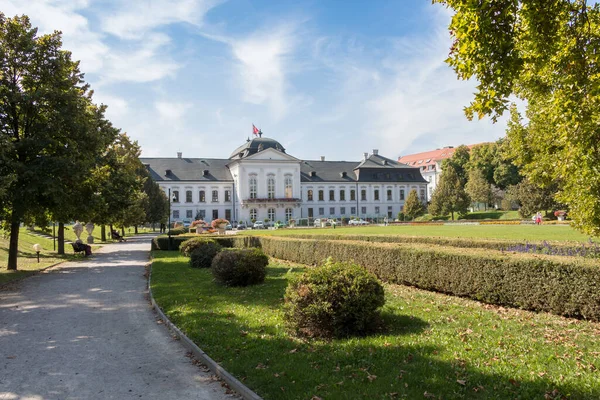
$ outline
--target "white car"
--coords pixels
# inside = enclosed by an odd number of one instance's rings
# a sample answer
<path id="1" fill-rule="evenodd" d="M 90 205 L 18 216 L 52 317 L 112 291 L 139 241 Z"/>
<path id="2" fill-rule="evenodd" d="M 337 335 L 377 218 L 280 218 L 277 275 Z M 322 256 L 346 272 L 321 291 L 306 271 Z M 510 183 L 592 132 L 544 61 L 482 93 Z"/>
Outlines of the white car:
<path id="1" fill-rule="evenodd" d="M 256 221 L 253 226 L 253 229 L 265 229 L 265 226 L 263 222 L 261 221 Z"/>
<path id="2" fill-rule="evenodd" d="M 368 223 L 369 222 L 362 220 L 364 219 L 353 219 L 348 222 L 348 225 L 367 225 Z"/>

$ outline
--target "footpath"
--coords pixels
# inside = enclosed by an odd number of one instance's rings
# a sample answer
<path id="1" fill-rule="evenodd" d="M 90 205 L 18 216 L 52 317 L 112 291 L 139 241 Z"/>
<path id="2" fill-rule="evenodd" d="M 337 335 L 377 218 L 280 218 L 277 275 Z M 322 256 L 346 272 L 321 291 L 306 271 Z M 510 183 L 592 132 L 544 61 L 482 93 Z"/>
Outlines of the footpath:
<path id="1" fill-rule="evenodd" d="M 233 398 L 213 375 L 187 357 L 185 348 L 172 337 L 164 325 L 159 322 L 148 301 L 144 266 L 149 260 L 150 238 L 141 236 L 129 239 L 125 242 L 106 245 L 84 261 L 64 263 L 18 283 L 0 293 L 0 400 L 93 399 L 185 399 L 217 400 Z"/>

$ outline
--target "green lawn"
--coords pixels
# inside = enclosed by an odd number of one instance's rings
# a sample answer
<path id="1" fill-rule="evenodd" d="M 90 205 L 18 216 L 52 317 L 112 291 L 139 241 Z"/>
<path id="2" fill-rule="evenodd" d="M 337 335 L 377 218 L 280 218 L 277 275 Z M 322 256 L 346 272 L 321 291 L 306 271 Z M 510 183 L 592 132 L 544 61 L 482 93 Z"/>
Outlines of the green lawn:
<path id="1" fill-rule="evenodd" d="M 407 225 L 346 227 L 309 228 L 289 228 L 277 230 L 249 230 L 240 232 L 246 234 L 289 235 L 298 234 L 344 234 L 367 235 L 395 235 L 452 237 L 502 239 L 521 241 L 558 241 L 587 242 L 589 237 L 580 233 L 567 225 L 436 225 Z"/>
<path id="2" fill-rule="evenodd" d="M 393 398 L 494 399 L 559 399 L 561 395 L 576 399 L 600 399 L 600 324 L 566 319 L 548 314 L 538 314 L 486 305 L 467 300 L 395 285 L 386 285 L 387 304 L 382 312 L 387 328 L 370 337 L 327 341 L 302 341 L 288 336 L 283 327 L 281 305 L 288 277 L 303 270 L 302 266 L 271 262 L 265 284 L 247 288 L 223 288 L 215 284 L 209 271 L 188 268 L 187 259 L 174 252 L 153 252 L 152 289 L 156 300 L 173 322 L 177 325 L 209 355 L 265 399 L 309 399 L 315 396 L 325 399 Z"/>
<path id="3" fill-rule="evenodd" d="M 39 270 L 62 261 L 73 259 L 72 249 L 68 246 L 65 247 L 66 255 L 62 256 L 57 255 L 53 250 L 53 241 L 50 239 L 29 235 L 26 229 L 22 228 L 19 235 L 19 247 L 17 271 L 8 271 L 6 268 L 8 260 L 8 252 L 9 242 L 8 238 L 4 238 L 3 231 L 0 230 L 0 285 L 32 274 Z M 36 243 L 41 245 L 43 249 L 40 253 L 40 263 L 37 262 L 37 256 L 32 247 Z"/>

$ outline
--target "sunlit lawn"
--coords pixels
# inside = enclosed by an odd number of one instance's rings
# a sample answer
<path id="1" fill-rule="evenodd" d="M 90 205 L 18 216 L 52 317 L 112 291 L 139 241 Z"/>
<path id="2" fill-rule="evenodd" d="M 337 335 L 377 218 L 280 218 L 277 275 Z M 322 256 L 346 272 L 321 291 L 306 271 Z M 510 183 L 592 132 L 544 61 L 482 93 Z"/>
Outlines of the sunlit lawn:
<path id="1" fill-rule="evenodd" d="M 495 307 L 467 300 L 396 285 L 386 285 L 387 304 L 382 312 L 387 328 L 376 335 L 328 342 L 295 340 L 286 334 L 283 325 L 281 306 L 288 277 L 303 270 L 301 266 L 272 261 L 265 284 L 247 288 L 226 288 L 215 285 L 209 270 L 189 269 L 186 259 L 176 252 L 153 252 L 152 289 L 156 300 L 170 318 L 209 355 L 265 399 L 309 399 L 315 396 L 326 399 L 404 398 L 483 399 L 559 399 L 561 395 L 576 399 L 600 399 L 600 324 L 566 319 L 556 316 Z"/>
<path id="2" fill-rule="evenodd" d="M 452 237 L 501 239 L 521 241 L 565 241 L 588 242 L 590 237 L 580 233 L 567 225 L 438 225 L 404 225 L 347 227 L 305 228 L 289 228 L 274 230 L 253 230 L 239 231 L 248 234 L 288 235 L 301 234 L 341 234 L 364 235 L 391 235 L 424 236 Z"/>
<path id="3" fill-rule="evenodd" d="M 9 238 L 3 238 L 3 231 L 0 230 L 0 285 L 32 274 L 39 270 L 62 261 L 72 259 L 75 257 L 70 246 L 65 246 L 66 255 L 59 257 L 53 249 L 53 243 L 52 239 L 34 236 L 28 234 L 26 229 L 21 229 L 19 236 L 19 247 L 17 271 L 10 271 L 6 270 L 8 259 Z M 41 245 L 43 249 L 40 253 L 40 263 L 37 262 L 37 256 L 32 246 L 37 243 Z"/>

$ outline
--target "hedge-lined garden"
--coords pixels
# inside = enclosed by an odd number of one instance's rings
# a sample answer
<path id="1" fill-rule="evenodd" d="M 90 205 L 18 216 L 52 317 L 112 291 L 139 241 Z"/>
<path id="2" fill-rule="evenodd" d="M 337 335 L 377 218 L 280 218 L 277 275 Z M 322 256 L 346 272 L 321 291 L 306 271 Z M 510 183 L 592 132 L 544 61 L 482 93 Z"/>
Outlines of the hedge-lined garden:
<path id="1" fill-rule="evenodd" d="M 600 268 L 596 259 L 560 257 L 530 254 L 513 254 L 489 249 L 465 248 L 427 244 L 381 243 L 370 241 L 346 240 L 322 240 L 321 236 L 312 239 L 260 236 L 230 236 L 212 238 L 224 247 L 261 247 L 265 254 L 276 258 L 309 265 L 315 265 L 332 256 L 335 261 L 353 261 L 369 270 L 385 282 L 402 284 L 482 301 L 487 303 L 553 313 L 559 315 L 600 321 Z M 154 247 L 158 249 L 165 248 L 166 238 L 156 238 Z"/>

